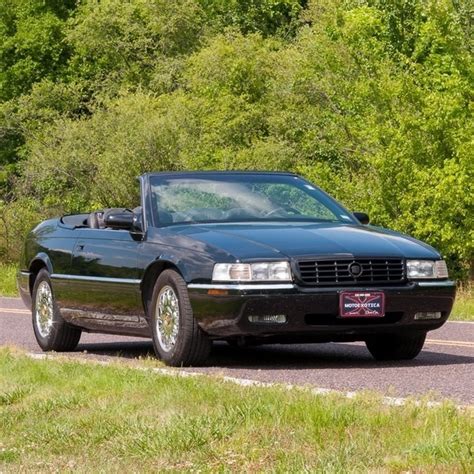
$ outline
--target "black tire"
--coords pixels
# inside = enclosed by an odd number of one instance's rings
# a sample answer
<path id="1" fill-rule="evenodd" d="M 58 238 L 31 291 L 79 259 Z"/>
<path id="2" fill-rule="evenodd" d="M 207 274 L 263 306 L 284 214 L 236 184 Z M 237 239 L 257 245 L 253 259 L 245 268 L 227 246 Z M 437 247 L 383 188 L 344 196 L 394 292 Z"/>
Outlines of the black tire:
<path id="1" fill-rule="evenodd" d="M 198 324 L 193 315 L 186 284 L 182 277 L 175 270 L 165 270 L 159 276 L 154 287 L 151 304 L 148 309 L 153 338 L 153 343 L 156 355 L 168 365 L 173 366 L 195 366 L 202 365 L 208 357 L 211 349 L 211 341 Z M 177 324 L 172 323 L 171 327 L 176 328 L 177 332 L 173 343 L 168 339 L 165 330 L 158 330 L 158 300 L 159 296 L 168 297 L 173 301 L 177 300 L 178 314 L 173 321 L 177 320 Z"/>
<path id="2" fill-rule="evenodd" d="M 33 287 L 32 298 L 32 322 L 35 336 L 38 343 L 43 351 L 51 351 L 64 352 L 74 350 L 78 344 L 82 333 L 81 329 L 71 325 L 64 321 L 55 300 L 50 278 L 48 271 L 45 269 L 41 269 L 37 276 Z M 49 291 L 45 288 L 48 287 L 50 292 L 51 298 L 52 316 L 50 319 L 51 325 L 48 330 L 41 326 L 39 315 L 41 310 L 39 307 L 41 298 L 38 294 L 39 291 Z"/>
<path id="3" fill-rule="evenodd" d="M 419 354 L 423 347 L 427 333 L 415 333 L 417 334 L 397 335 L 387 335 L 377 336 L 366 341 L 366 345 L 369 351 L 376 360 L 409 360 L 413 359 Z"/>

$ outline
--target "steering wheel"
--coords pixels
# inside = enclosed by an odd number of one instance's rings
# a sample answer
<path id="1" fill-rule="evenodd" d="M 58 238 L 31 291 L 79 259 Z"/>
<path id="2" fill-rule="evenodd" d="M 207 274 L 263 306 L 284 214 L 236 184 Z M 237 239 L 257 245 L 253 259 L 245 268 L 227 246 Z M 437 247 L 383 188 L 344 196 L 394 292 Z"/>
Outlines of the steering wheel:
<path id="1" fill-rule="evenodd" d="M 269 211 L 262 216 L 265 217 L 269 217 L 280 211 L 289 212 L 293 214 L 301 214 L 299 211 L 291 207 L 282 207 L 280 206 Z"/>

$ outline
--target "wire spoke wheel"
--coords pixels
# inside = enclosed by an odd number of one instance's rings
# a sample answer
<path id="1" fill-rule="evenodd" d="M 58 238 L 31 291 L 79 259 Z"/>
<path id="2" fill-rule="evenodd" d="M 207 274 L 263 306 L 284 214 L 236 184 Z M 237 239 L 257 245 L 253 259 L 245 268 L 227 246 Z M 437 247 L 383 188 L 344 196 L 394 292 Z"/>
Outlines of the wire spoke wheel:
<path id="1" fill-rule="evenodd" d="M 162 348 L 166 352 L 170 352 L 176 344 L 179 330 L 180 315 L 178 298 L 175 292 L 171 286 L 166 285 L 160 290 L 157 301 L 156 314 L 156 329 L 158 340 Z"/>
<path id="2" fill-rule="evenodd" d="M 54 313 L 53 298 L 51 288 L 47 281 L 41 281 L 36 292 L 35 309 L 35 319 L 38 332 L 43 337 L 49 336 L 53 327 Z"/>
<path id="3" fill-rule="evenodd" d="M 61 352 L 74 350 L 79 342 L 82 332 L 80 328 L 69 324 L 63 319 L 59 308 L 55 299 L 49 273 L 44 267 L 37 274 L 35 280 L 32 293 L 32 323 L 35 337 L 42 350 L 47 351 L 54 351 Z"/>
<path id="4" fill-rule="evenodd" d="M 168 365 L 181 367 L 186 366 L 194 366 L 202 364 L 208 357 L 211 347 L 211 342 L 208 336 L 202 331 L 193 315 L 192 308 L 187 289 L 187 285 L 182 276 L 172 269 L 166 269 L 160 274 L 155 283 L 152 296 L 152 302 L 148 307 L 151 325 L 154 350 L 159 359 Z"/>

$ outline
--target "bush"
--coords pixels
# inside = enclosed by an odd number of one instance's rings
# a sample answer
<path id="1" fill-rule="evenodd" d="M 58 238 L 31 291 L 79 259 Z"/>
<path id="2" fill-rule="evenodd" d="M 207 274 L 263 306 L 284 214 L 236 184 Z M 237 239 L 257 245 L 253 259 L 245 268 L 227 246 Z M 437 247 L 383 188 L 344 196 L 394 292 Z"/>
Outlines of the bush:
<path id="1" fill-rule="evenodd" d="M 306 176 L 354 210 L 369 211 L 374 223 L 412 234 L 439 248 L 449 261 L 453 274 L 466 279 L 474 257 L 472 137 L 474 126 L 471 103 L 473 86 L 472 61 L 472 34 L 465 2 L 411 0 L 407 2 L 314 0 L 308 4 L 289 0 L 233 1 L 181 0 L 172 4 L 163 0 L 127 2 L 83 2 L 66 21 L 67 31 L 63 32 L 69 56 L 63 78 L 55 82 L 43 76 L 24 94 L 2 104 L 4 137 L 22 160 L 15 163 L 16 179 L 5 177 L 14 200 L 4 199 L 5 215 L 11 216 L 26 205 L 28 217 L 89 210 L 97 207 L 131 205 L 137 194 L 136 176 L 146 171 L 197 169 L 290 169 Z M 3 257 L 12 259 L 18 252 L 4 237 L 0 246 Z"/>

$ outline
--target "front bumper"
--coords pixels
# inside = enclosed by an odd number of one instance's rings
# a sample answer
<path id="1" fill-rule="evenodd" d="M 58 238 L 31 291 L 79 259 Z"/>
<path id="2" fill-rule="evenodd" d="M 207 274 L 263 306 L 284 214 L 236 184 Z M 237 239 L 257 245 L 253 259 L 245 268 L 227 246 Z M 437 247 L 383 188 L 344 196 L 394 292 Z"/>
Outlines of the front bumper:
<path id="1" fill-rule="evenodd" d="M 260 339 L 264 338 L 269 342 L 286 342 L 311 341 L 318 342 L 363 340 L 373 334 L 424 331 L 436 329 L 443 325 L 450 313 L 455 299 L 456 285 L 451 281 L 412 282 L 403 286 L 381 287 L 347 287 L 313 288 L 301 287 L 291 284 L 267 285 L 237 285 L 189 284 L 188 288 L 194 315 L 204 331 L 214 338 L 231 338 L 239 336 Z M 379 319 L 371 318 L 344 319 L 339 317 L 339 295 L 340 291 L 383 291 L 385 295 L 385 316 Z M 253 323 L 248 320 L 249 315 L 274 315 L 285 314 L 287 318 L 287 323 Z M 430 320 L 414 320 L 414 314 L 421 311 L 426 312 L 442 312 L 441 318 Z"/>

